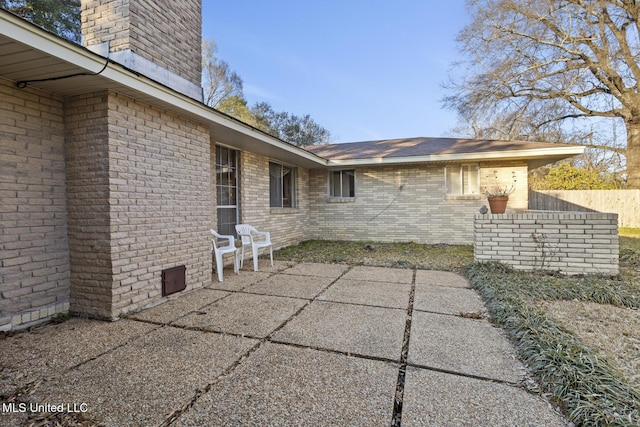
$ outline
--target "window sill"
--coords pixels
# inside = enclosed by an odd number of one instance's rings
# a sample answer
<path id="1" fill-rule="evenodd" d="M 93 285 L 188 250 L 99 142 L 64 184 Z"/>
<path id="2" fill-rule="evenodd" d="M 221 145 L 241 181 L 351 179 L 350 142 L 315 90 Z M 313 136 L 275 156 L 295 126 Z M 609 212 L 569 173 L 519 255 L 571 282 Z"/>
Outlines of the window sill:
<path id="1" fill-rule="evenodd" d="M 299 212 L 298 208 L 296 207 L 271 207 L 270 210 L 270 214 L 294 214 Z"/>
<path id="2" fill-rule="evenodd" d="M 445 200 L 481 200 L 483 195 L 479 194 L 459 195 L 454 195 L 448 194 L 446 195 L 445 196 Z"/>
<path id="3" fill-rule="evenodd" d="M 326 203 L 352 203 L 356 202 L 357 199 L 354 197 L 327 197 L 325 200 Z"/>

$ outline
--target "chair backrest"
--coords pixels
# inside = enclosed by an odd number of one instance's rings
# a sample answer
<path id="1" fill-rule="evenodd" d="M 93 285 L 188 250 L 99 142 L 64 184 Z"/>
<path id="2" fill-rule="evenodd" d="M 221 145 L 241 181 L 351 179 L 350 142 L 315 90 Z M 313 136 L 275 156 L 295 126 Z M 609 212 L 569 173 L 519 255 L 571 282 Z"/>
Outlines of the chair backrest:
<path id="1" fill-rule="evenodd" d="M 221 235 L 216 232 L 215 230 L 211 229 L 210 230 L 213 236 L 212 240 L 211 238 L 212 244 L 212 249 L 213 251 L 217 251 L 218 248 L 216 240 L 219 238 L 220 238 Z"/>
<path id="2" fill-rule="evenodd" d="M 253 238 L 252 237 L 251 232 L 256 230 L 254 227 L 248 224 L 236 224 L 235 227 L 236 231 L 240 237 L 243 245 L 253 244 L 252 243 Z"/>

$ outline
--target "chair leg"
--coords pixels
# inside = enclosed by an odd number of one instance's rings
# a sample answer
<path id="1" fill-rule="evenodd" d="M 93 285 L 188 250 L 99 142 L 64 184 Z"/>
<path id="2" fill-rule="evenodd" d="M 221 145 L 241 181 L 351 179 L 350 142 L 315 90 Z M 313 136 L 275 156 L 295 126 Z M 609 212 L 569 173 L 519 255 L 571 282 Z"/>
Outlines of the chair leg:
<path id="1" fill-rule="evenodd" d="M 216 254 L 216 265 L 218 276 L 219 282 L 223 282 L 223 264 L 222 255 L 220 254 Z"/>
<path id="2" fill-rule="evenodd" d="M 241 251 L 240 268 L 241 269 L 243 268 L 244 256 L 244 245 L 242 245 Z"/>
<path id="3" fill-rule="evenodd" d="M 269 246 L 270 253 L 271 267 L 274 267 L 273 256 L 272 246 Z"/>
<path id="4" fill-rule="evenodd" d="M 253 249 L 253 255 L 254 271 L 258 271 L 258 248 L 254 246 Z"/>
<path id="5" fill-rule="evenodd" d="M 234 273 L 239 274 L 239 270 L 238 266 L 239 262 L 238 261 L 239 251 L 236 249 L 233 253 L 234 269 Z"/>

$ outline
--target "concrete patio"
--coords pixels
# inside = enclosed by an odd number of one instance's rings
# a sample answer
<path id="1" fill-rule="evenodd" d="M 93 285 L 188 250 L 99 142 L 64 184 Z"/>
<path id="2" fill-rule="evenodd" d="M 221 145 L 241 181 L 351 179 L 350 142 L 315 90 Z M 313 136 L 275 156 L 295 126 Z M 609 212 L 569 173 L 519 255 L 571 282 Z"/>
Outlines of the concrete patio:
<path id="1" fill-rule="evenodd" d="M 177 297 L 113 323 L 74 318 L 63 323 L 46 325 L 0 340 L 0 393 L 3 397 L 0 425 L 17 426 L 51 417 L 75 425 L 138 426 L 298 425 L 387 426 L 400 423 L 404 426 L 563 426 L 568 424 L 542 397 L 526 390 L 528 375 L 502 332 L 482 316 L 484 305 L 463 277 L 448 272 L 357 266 L 277 262 L 275 269 L 261 261 L 261 271 L 225 272 L 225 281 Z M 55 414 L 38 413 L 42 408 Z"/>

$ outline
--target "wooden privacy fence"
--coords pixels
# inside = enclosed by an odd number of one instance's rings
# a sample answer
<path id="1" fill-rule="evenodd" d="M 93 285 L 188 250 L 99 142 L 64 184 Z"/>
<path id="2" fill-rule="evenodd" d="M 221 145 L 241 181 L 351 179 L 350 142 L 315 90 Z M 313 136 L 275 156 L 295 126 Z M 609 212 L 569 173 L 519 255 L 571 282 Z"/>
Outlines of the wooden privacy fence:
<path id="1" fill-rule="evenodd" d="M 640 189 L 633 190 L 559 190 L 529 191 L 529 209 L 534 210 L 569 211 L 618 213 L 618 227 L 640 228 Z"/>

